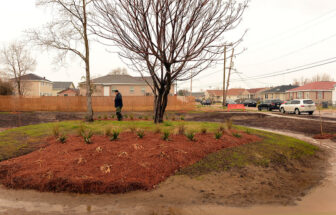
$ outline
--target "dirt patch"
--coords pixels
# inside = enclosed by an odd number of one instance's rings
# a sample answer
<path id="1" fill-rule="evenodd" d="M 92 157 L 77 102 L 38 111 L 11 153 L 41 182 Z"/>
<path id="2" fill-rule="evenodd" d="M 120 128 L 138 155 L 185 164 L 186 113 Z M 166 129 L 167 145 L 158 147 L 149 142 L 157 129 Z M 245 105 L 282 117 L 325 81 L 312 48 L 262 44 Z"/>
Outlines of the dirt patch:
<path id="1" fill-rule="evenodd" d="M 322 134 L 318 134 L 313 136 L 314 139 L 334 139 L 332 138 L 336 137 L 336 135 L 335 134 L 331 134 L 326 133 Z"/>
<path id="2" fill-rule="evenodd" d="M 185 120 L 196 121 L 226 122 L 225 121 L 231 118 L 234 124 L 246 126 L 265 128 L 279 130 L 283 130 L 287 131 L 303 133 L 310 136 L 315 135 L 320 133 L 320 122 L 312 120 L 302 120 L 299 118 L 284 118 L 262 114 L 263 113 L 227 113 L 224 112 L 220 113 L 207 113 L 189 114 Z M 336 123 L 328 122 L 324 122 L 323 125 L 324 132 L 329 133 L 334 133 L 336 129 Z"/>
<path id="3" fill-rule="evenodd" d="M 0 182 L 9 188 L 34 189 L 41 191 L 49 191 L 60 192 L 62 191 L 84 193 L 118 193 L 141 189 L 146 190 L 152 189 L 156 185 L 175 173 L 179 169 L 192 164 L 206 156 L 208 154 L 227 147 L 232 147 L 261 140 L 257 136 L 241 133 L 242 137 L 239 138 L 226 134 L 219 140 L 216 140 L 212 134 L 196 135 L 196 141 L 190 141 L 183 135 L 172 135 L 169 142 L 162 140 L 160 134 L 147 133 L 143 139 L 138 139 L 134 133 L 121 133 L 120 140 L 111 142 L 108 137 L 100 136 L 95 136 L 92 138 L 93 144 L 85 145 L 81 137 L 73 136 L 69 137 L 66 144 L 62 144 L 50 137 L 48 141 L 50 145 L 46 147 L 27 155 L 9 160 L 0 163 Z"/>

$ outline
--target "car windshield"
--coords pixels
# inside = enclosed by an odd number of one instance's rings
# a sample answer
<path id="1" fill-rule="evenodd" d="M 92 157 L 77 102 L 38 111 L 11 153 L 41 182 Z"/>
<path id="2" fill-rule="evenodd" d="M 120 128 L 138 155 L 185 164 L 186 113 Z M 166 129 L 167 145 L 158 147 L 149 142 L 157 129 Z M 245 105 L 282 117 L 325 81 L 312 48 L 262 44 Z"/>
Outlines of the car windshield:
<path id="1" fill-rule="evenodd" d="M 306 104 L 312 104 L 315 103 L 311 100 L 304 100 L 303 103 Z"/>

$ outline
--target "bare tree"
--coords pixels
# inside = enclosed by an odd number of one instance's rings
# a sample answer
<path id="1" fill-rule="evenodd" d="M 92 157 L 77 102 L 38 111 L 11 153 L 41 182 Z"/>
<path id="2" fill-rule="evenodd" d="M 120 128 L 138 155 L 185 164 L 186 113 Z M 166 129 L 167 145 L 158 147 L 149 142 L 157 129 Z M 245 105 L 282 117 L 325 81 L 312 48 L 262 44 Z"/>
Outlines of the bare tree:
<path id="1" fill-rule="evenodd" d="M 303 86 L 303 85 L 314 82 L 325 81 L 334 81 L 334 78 L 328 74 L 326 73 L 322 73 L 324 74 L 317 74 L 310 78 L 311 79 L 302 76 L 300 79 L 296 79 L 296 77 L 293 81 L 293 85 Z"/>
<path id="2" fill-rule="evenodd" d="M 167 105 L 169 92 L 174 81 L 179 80 L 181 81 L 190 79 L 219 61 L 223 52 L 225 45 L 230 44 L 234 47 L 241 41 L 242 37 L 233 42 L 228 40 L 226 32 L 233 30 L 240 22 L 244 11 L 247 6 L 247 2 L 239 3 L 232 0 L 183 0 L 179 1 L 171 0 L 93 0 L 96 9 L 97 15 L 94 20 L 95 26 L 95 33 L 102 38 L 111 41 L 120 48 L 119 54 L 131 67 L 139 72 L 142 77 L 149 74 L 151 76 L 153 84 L 149 84 L 155 97 L 155 103 L 154 107 L 155 111 L 155 123 L 163 122 L 163 116 Z"/>
<path id="3" fill-rule="evenodd" d="M 108 74 L 113 75 L 127 75 L 128 73 L 126 68 L 117 68 L 115 69 L 114 69 Z"/>
<path id="4" fill-rule="evenodd" d="M 87 107 L 87 121 L 93 121 L 92 97 L 91 99 L 92 91 L 90 81 L 90 59 L 89 36 L 89 26 L 88 22 L 89 18 L 92 14 L 90 7 L 92 1 L 88 0 L 39 0 L 37 5 L 42 6 L 50 6 L 55 14 L 54 15 L 53 21 L 45 26 L 43 31 L 32 30 L 27 32 L 30 39 L 37 45 L 48 49 L 50 48 L 59 50 L 59 59 L 64 59 L 68 53 L 72 53 L 79 57 L 85 64 L 86 79 L 85 83 L 86 87 Z"/>
<path id="5" fill-rule="evenodd" d="M 14 84 L 18 95 L 23 96 L 25 92 L 25 88 L 21 78 L 28 72 L 34 70 L 36 65 L 36 62 L 34 58 L 32 58 L 30 53 L 26 47 L 23 42 L 19 42 L 15 41 L 10 44 L 2 49 L 0 55 L 0 63 L 2 63 L 5 67 L 6 72 L 11 76 L 12 76 L 15 84 Z"/>

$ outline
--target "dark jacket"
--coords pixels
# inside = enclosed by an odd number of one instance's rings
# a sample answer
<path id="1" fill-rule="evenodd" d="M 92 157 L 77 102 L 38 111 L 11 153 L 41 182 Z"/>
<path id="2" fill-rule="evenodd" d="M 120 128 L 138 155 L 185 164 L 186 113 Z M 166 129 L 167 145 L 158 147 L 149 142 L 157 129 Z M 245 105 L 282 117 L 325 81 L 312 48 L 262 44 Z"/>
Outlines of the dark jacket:
<path id="1" fill-rule="evenodd" d="M 123 107 L 122 96 L 119 92 L 115 97 L 115 107 L 121 107 L 122 108 Z"/>

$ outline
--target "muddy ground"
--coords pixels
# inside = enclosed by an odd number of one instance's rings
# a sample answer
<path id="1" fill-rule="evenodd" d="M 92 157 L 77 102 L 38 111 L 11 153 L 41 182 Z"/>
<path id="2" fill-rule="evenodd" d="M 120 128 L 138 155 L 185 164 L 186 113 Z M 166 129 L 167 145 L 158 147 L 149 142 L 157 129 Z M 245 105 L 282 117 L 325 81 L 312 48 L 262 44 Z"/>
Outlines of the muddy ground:
<path id="1" fill-rule="evenodd" d="M 200 121 L 223 122 L 231 118 L 233 120 L 234 124 L 247 126 L 290 131 L 303 133 L 312 136 L 320 133 L 320 122 L 318 121 L 319 117 L 315 116 L 303 115 L 298 116 L 294 115 L 284 115 L 291 117 L 278 117 L 281 116 L 278 112 L 273 112 L 274 116 L 273 116 L 267 112 L 268 114 L 251 112 L 204 112 L 200 113 L 185 113 L 181 114 L 177 113 L 176 115 L 183 115 L 186 120 L 195 121 Z M 83 120 L 85 117 L 85 113 L 73 112 L 74 113 L 64 112 L 24 112 L 20 113 L 0 113 L 0 131 L 6 128 L 35 124 L 68 120 Z M 324 122 L 323 123 L 324 132 L 329 133 L 336 133 L 336 118 L 327 117 L 323 117 Z M 152 114 L 148 112 L 146 113 L 133 113 L 135 116 L 140 115 L 144 116 L 145 115 L 149 116 Z M 112 113 L 95 113 L 96 117 L 110 114 Z M 314 119 L 308 121 L 306 119 Z M 173 113 L 168 115 L 173 116 Z"/>

